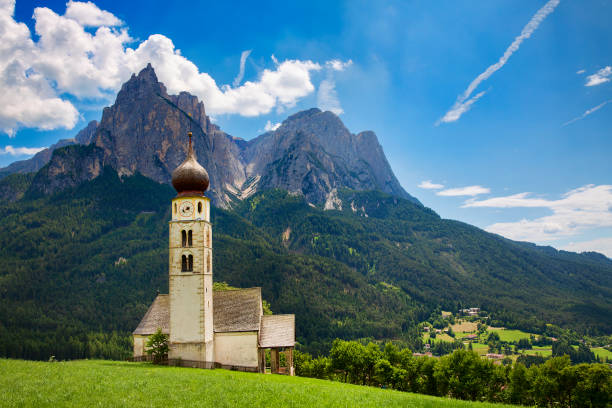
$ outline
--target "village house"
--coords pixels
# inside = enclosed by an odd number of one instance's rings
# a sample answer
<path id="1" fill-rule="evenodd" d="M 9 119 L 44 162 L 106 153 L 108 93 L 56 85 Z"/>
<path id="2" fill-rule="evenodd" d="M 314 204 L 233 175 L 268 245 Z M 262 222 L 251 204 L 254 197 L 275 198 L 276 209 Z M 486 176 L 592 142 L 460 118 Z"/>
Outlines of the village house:
<path id="1" fill-rule="evenodd" d="M 280 351 L 285 352 L 287 364 L 284 372 L 294 376 L 293 359 L 293 349 L 295 345 L 295 318 L 293 314 L 263 315 L 261 287 L 218 291 L 213 290 L 211 205 L 209 198 L 204 195 L 209 186 L 209 177 L 207 172 L 196 160 L 189 131 L 189 142 L 186 160 L 176 168 L 172 175 L 172 183 L 178 194 L 172 201 L 169 231 L 169 294 L 160 294 L 156 297 L 133 334 L 134 345 L 133 354 L 136 358 L 146 355 L 146 340 L 159 329 L 169 336 L 169 364 L 206 368 L 220 367 L 245 371 L 264 372 L 266 364 L 265 351 L 270 349 L 271 372 L 278 373 L 282 371 L 280 365 Z"/>

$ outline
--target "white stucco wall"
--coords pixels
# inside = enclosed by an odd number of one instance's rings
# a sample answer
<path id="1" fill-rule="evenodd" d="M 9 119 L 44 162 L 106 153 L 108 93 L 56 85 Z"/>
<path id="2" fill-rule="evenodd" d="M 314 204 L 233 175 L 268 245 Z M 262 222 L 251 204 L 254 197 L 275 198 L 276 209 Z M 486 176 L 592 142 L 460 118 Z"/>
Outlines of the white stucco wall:
<path id="1" fill-rule="evenodd" d="M 204 296 L 202 296 L 203 289 L 203 275 L 197 274 L 184 274 L 171 280 L 170 296 L 170 342 L 204 342 L 203 308 Z"/>
<path id="2" fill-rule="evenodd" d="M 229 365 L 249 367 L 258 367 L 258 336 L 256 331 L 252 332 L 243 332 L 215 333 L 214 338 L 214 346 L 215 362 L 225 365 Z"/>
<path id="3" fill-rule="evenodd" d="M 137 335 L 133 335 L 133 341 L 134 345 L 133 350 L 133 356 L 136 357 L 142 356 L 146 354 L 145 349 L 145 345 L 148 338 L 148 336 Z"/>

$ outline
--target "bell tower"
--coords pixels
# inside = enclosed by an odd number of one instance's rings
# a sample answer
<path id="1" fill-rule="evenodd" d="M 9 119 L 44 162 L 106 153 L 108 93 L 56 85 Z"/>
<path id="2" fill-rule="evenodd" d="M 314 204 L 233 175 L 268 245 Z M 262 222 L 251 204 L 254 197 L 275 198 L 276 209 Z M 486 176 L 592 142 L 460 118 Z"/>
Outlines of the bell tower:
<path id="1" fill-rule="evenodd" d="M 172 216 L 169 226 L 169 305 L 170 317 L 169 340 L 169 358 L 212 363 L 214 358 L 213 337 L 212 227 L 210 221 L 210 199 L 203 194 L 209 188 L 209 176 L 205 169 L 197 162 L 192 145 L 192 133 L 188 132 L 189 140 L 187 157 L 183 163 L 176 168 L 172 175 L 172 183 L 178 194 L 172 201 Z"/>

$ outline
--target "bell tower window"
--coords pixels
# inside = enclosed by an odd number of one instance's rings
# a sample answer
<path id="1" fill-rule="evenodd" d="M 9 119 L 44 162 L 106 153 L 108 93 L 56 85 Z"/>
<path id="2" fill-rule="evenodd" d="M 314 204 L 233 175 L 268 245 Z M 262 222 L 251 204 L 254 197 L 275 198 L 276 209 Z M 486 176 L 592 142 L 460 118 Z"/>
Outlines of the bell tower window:
<path id="1" fill-rule="evenodd" d="M 202 203 L 200 202 L 198 202 L 198 214 L 201 214 L 202 212 Z"/>
<path id="2" fill-rule="evenodd" d="M 189 230 L 188 233 L 187 244 L 190 248 L 192 245 L 192 230 Z"/>
<path id="3" fill-rule="evenodd" d="M 182 245 L 181 243 L 182 247 L 186 247 L 187 245 L 187 234 L 185 230 L 182 230 L 181 233 L 182 241 L 181 239 Z"/>
<path id="4" fill-rule="evenodd" d="M 182 255 L 181 261 L 181 271 L 184 272 L 192 272 L 193 270 L 193 255 L 189 254 L 191 255 Z"/>

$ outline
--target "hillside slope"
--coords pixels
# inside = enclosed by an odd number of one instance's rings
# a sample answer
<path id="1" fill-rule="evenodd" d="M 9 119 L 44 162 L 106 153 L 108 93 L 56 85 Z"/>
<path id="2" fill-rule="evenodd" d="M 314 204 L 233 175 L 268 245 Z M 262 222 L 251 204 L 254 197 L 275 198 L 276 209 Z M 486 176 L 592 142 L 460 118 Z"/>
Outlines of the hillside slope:
<path id="1" fill-rule="evenodd" d="M 308 378 L 235 372 L 224 370 L 206 370 L 157 366 L 141 363 L 128 363 L 104 361 L 79 361 L 64 363 L 29 362 L 10 360 L 0 360 L 0 372 L 8 374 L 0 377 L 0 385 L 3 391 L 0 407 L 30 406 L 43 407 L 86 406 L 125 406 L 127 400 L 131 406 L 164 407 L 172 406 L 191 407 L 211 406 L 216 407 L 335 407 L 341 406 L 356 407 L 412 407 L 419 408 L 448 407 L 471 408 L 502 407 L 506 405 L 455 400 Z"/>
<path id="2" fill-rule="evenodd" d="M 418 349 L 419 342 L 413 328 L 438 306 L 451 310 L 464 306 L 481 306 L 504 324 L 525 326 L 530 331 L 542 331 L 547 322 L 592 333 L 612 333 L 612 260 L 590 254 L 576 254 L 516 243 L 459 222 L 442 219 L 431 210 L 413 202 L 378 192 L 339 191 L 336 202 L 342 203 L 343 210 L 326 210 L 310 206 L 304 198 L 277 189 L 257 193 L 231 211 L 216 208 L 212 211 L 215 279 L 240 287 L 261 286 L 275 313 L 296 313 L 297 340 L 311 352 L 327 351 L 333 338 L 354 338 L 403 339 Z M 167 292 L 167 225 L 172 188 L 139 175 L 119 177 L 113 169 L 105 167 L 97 178 L 53 195 L 27 196 L 19 201 L 0 205 L 0 355 L 44 359 L 53 354 L 60 358 L 119 355 L 94 348 L 96 336 L 114 331 L 126 337 L 135 327 L 158 291 Z M 124 354 L 129 346 L 117 344 Z"/>

